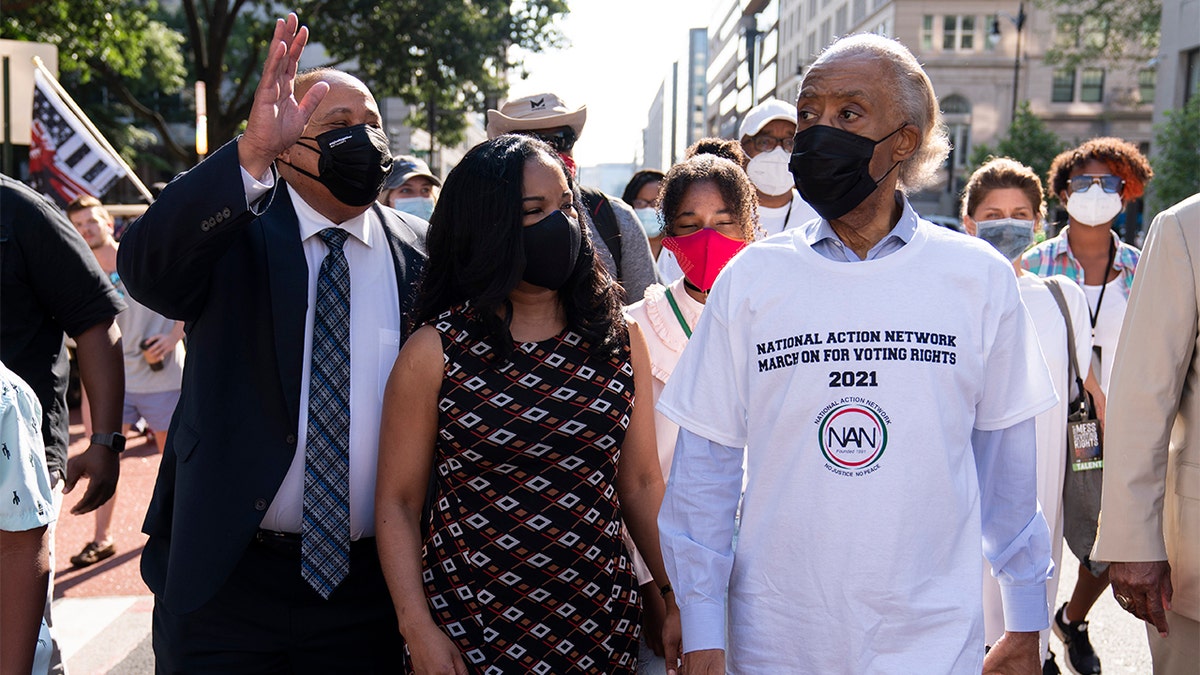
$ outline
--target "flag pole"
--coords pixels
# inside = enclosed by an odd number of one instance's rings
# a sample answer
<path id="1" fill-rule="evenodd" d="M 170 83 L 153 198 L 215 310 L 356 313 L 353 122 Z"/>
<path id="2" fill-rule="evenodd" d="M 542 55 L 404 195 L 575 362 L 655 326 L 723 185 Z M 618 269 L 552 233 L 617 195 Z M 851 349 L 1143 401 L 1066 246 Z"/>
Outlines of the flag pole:
<path id="1" fill-rule="evenodd" d="M 154 201 L 153 195 L 116 150 L 107 140 L 70 96 L 57 80 L 55 76 L 46 68 L 41 58 L 35 55 L 31 58 L 35 66 L 46 78 L 50 85 L 103 148 L 123 167 L 127 176 L 149 203 Z"/>

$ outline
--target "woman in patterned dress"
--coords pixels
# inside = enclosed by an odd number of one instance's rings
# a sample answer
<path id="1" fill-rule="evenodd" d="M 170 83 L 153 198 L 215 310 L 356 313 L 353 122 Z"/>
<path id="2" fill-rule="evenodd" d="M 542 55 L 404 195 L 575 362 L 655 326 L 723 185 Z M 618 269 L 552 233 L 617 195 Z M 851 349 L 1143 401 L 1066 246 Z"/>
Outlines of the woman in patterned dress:
<path id="1" fill-rule="evenodd" d="M 381 560 L 410 656 L 409 670 L 418 673 L 497 673 L 634 672 L 640 621 L 638 587 L 620 535 L 623 518 L 669 604 L 664 640 L 677 658 L 680 646 L 679 619 L 659 550 L 656 518 L 664 489 L 655 449 L 649 356 L 639 327 L 622 319 L 618 287 L 596 258 L 575 206 L 580 195 L 552 148 L 535 138 L 506 135 L 475 147 L 448 176 L 428 233 L 430 260 L 416 316 L 421 326 L 403 346 L 385 390 L 376 503 L 377 533 Z"/>

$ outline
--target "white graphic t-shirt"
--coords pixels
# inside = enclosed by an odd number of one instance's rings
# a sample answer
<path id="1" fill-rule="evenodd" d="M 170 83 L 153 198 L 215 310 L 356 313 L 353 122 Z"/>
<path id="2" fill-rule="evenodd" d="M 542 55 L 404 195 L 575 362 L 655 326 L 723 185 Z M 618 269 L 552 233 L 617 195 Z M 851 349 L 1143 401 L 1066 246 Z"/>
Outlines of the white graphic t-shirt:
<path id="1" fill-rule="evenodd" d="M 978 672 L 982 664 L 983 629 L 979 567 L 981 549 L 980 494 L 971 440 L 972 429 L 1004 430 L 1054 405 L 1056 396 L 1011 267 L 990 245 L 921 222 L 910 243 L 887 257 L 855 263 L 829 261 L 805 244 L 803 229 L 749 246 L 726 268 L 712 292 L 697 328 L 663 393 L 658 409 L 686 429 L 728 447 L 747 446 L 747 481 L 728 599 L 727 665 L 731 672 L 771 672 L 799 666 L 806 672 Z"/>

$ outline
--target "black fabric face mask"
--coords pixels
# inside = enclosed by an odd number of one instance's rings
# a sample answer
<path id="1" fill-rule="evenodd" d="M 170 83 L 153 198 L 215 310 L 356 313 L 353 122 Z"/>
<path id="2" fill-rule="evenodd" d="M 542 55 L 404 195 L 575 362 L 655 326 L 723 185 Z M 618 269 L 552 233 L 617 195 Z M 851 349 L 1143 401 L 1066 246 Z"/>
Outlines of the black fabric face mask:
<path id="1" fill-rule="evenodd" d="M 363 123 L 322 133 L 315 137 L 303 137 L 317 142 L 317 147 L 297 142 L 301 146 L 319 153 L 318 175 L 313 174 L 289 162 L 285 162 L 300 173 L 320 182 L 342 203 L 352 206 L 367 206 L 376 200 L 391 172 L 393 162 L 386 137 L 380 129 Z"/>
<path id="2" fill-rule="evenodd" d="M 795 178 L 796 186 L 802 197 L 826 220 L 838 218 L 853 210 L 875 191 L 880 181 L 897 166 L 897 161 L 878 181 L 871 176 L 869 167 L 876 146 L 905 127 L 906 123 L 891 133 L 877 141 L 830 126 L 820 125 L 811 127 L 796 134 L 789 168 Z"/>
<path id="3" fill-rule="evenodd" d="M 577 264 L 582 244 L 582 231 L 578 220 L 570 217 L 560 210 L 556 210 L 538 222 L 522 229 L 523 244 L 526 261 L 523 280 L 531 284 L 553 290 L 561 288 L 567 281 Z"/>

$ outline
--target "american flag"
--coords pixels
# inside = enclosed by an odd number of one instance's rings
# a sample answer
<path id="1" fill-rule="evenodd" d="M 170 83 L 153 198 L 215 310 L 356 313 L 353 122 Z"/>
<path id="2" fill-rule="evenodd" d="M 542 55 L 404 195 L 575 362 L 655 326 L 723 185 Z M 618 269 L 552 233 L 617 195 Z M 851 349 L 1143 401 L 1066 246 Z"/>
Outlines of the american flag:
<path id="1" fill-rule="evenodd" d="M 124 165 L 107 151 L 76 116 L 51 85 L 39 68 L 35 73 L 35 85 L 30 156 L 30 185 L 64 207 L 77 197 L 85 193 L 100 198 L 125 174 Z"/>

